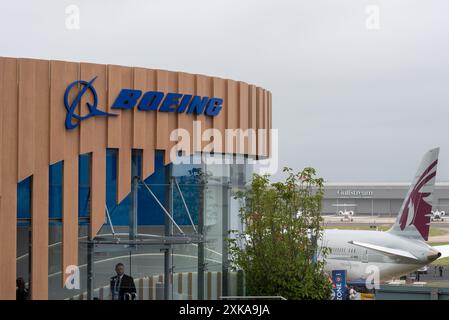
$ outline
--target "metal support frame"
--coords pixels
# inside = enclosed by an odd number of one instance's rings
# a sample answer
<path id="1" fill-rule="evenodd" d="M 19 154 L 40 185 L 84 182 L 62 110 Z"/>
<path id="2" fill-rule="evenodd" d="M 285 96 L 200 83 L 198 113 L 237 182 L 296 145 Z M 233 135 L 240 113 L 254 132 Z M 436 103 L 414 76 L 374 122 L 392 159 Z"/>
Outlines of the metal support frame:
<path id="1" fill-rule="evenodd" d="M 146 183 L 142 180 L 140 180 L 142 184 L 143 184 L 150 194 L 155 200 L 164 212 L 165 214 L 171 221 L 176 227 L 182 235 L 186 235 L 185 234 L 181 228 L 179 226 L 174 220 L 170 213 L 167 210 L 162 204 L 159 200 Z"/>
<path id="2" fill-rule="evenodd" d="M 115 238 L 116 233 L 115 232 L 112 222 L 109 211 L 106 203 L 105 205 L 105 209 L 107 217 L 107 220 L 109 225 L 111 229 L 111 232 L 114 238 Z"/>
<path id="3" fill-rule="evenodd" d="M 166 202 L 168 203 L 169 211 L 165 210 L 166 212 L 165 225 L 165 236 L 169 237 L 173 235 L 173 227 L 175 224 L 182 233 L 182 231 L 176 223 L 173 218 L 173 180 L 171 176 L 172 171 L 172 167 L 170 165 L 166 171 L 168 177 L 169 187 L 169 191 L 167 195 Z M 172 290 L 171 292 L 170 287 L 172 276 L 172 266 L 171 261 L 172 247 L 170 243 L 164 251 L 164 300 L 170 300 L 172 297 Z"/>
<path id="4" fill-rule="evenodd" d="M 110 213 L 106 203 L 105 207 L 107 222 L 111 230 L 111 234 L 97 237 L 87 241 L 93 259 L 93 251 L 96 244 L 119 244 L 132 246 L 141 245 L 163 245 L 160 251 L 164 253 L 164 299 L 172 299 L 171 284 L 173 268 L 171 264 L 172 250 L 172 245 L 194 243 L 198 244 L 198 299 L 204 299 L 204 273 L 206 269 L 204 239 L 202 234 L 204 227 L 204 223 L 205 199 L 204 195 L 205 189 L 204 183 L 201 183 L 200 201 L 201 205 L 198 214 L 198 227 L 195 226 L 192 216 L 179 184 L 175 177 L 172 176 L 172 169 L 169 165 L 166 174 L 169 185 L 169 192 L 166 193 L 167 197 L 164 201 L 168 204 L 168 210 L 158 198 L 147 183 L 137 175 L 134 169 L 132 175 L 131 197 L 132 201 L 129 219 L 129 233 L 116 233 L 112 221 Z M 138 191 L 139 183 L 141 183 L 163 211 L 165 215 L 165 228 L 164 235 L 160 236 L 138 233 L 138 223 L 137 219 L 138 207 Z M 182 202 L 194 232 L 194 234 L 187 235 L 176 222 L 173 216 L 174 210 L 174 187 L 179 192 Z M 90 272 L 89 287 L 93 285 L 93 261 L 88 261 L 92 264 L 92 268 L 88 268 Z M 92 299 L 93 290 L 89 290 L 89 298 Z M 176 228 L 179 234 L 175 235 L 172 231 Z M 203 170 L 206 168 L 203 162 Z M 127 235 L 128 239 L 123 237 Z"/>

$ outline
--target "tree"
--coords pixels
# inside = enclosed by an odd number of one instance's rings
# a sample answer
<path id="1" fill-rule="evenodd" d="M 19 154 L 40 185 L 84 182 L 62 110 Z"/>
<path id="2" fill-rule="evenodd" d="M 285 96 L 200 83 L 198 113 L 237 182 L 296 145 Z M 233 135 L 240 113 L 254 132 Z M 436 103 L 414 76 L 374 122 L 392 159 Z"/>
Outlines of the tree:
<path id="1" fill-rule="evenodd" d="M 235 198 L 240 199 L 242 203 L 239 216 L 244 226 L 243 233 L 232 229 L 233 236 L 228 240 L 232 266 L 234 270 L 243 270 L 245 274 L 247 295 L 268 296 L 282 296 L 288 299 L 328 299 L 331 294 L 332 286 L 328 276 L 324 271 L 324 259 L 327 253 L 327 248 L 318 248 L 317 244 L 322 236 L 322 230 L 321 203 L 323 195 L 323 178 L 316 178 L 316 170 L 312 168 L 307 168 L 295 174 L 290 168 L 283 168 L 288 176 L 284 182 L 271 183 L 268 175 L 260 175 L 254 174 L 250 188 L 235 194 Z"/>

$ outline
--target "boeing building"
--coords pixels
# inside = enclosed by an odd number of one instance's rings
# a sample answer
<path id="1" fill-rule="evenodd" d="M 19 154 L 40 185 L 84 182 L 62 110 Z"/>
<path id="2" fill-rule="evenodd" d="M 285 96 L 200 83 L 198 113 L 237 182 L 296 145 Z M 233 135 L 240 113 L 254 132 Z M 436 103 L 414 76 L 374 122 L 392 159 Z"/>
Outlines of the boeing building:
<path id="1" fill-rule="evenodd" d="M 262 88 L 243 82 L 196 74 L 112 65 L 0 57 L 0 299 L 16 299 L 16 284 L 25 283 L 31 299 L 111 299 L 110 284 L 117 264 L 122 263 L 126 274 L 133 277 L 136 290 L 131 299 L 212 299 L 242 293 L 242 276 L 231 269 L 226 245 L 230 230 L 241 228 L 238 216 L 239 203 L 232 195 L 247 184 L 253 172 L 253 160 L 270 158 L 272 93 Z M 248 133 L 241 140 L 229 133 L 238 130 Z"/>

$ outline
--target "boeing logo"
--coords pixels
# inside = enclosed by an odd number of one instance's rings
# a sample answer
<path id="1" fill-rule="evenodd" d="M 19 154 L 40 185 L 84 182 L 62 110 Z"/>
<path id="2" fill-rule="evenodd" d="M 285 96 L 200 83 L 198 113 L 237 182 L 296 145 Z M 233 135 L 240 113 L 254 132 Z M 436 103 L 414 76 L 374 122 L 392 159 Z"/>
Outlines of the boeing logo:
<path id="1" fill-rule="evenodd" d="M 222 109 L 223 99 L 219 98 L 178 93 L 165 93 L 157 91 L 149 91 L 144 93 L 140 90 L 134 89 L 122 89 L 115 100 L 111 107 L 113 109 L 121 109 L 128 110 L 132 109 L 137 105 L 138 110 L 145 111 L 173 112 L 199 115 L 203 114 L 207 116 L 214 117 L 218 115 Z M 105 112 L 97 109 L 98 98 L 95 90 L 92 84 L 96 80 L 96 76 L 89 82 L 81 80 L 74 82 L 67 87 L 64 97 L 64 103 L 67 110 L 67 114 L 65 124 L 67 129 L 73 129 L 77 127 L 80 122 L 94 116 L 116 116 L 116 114 Z M 81 98 L 89 89 L 94 99 L 92 104 L 88 103 L 89 112 L 86 116 L 81 116 L 75 113 L 75 108 L 80 102 Z M 79 84 L 83 85 L 82 89 L 71 103 L 69 103 L 69 94 L 73 87 Z"/>
<path id="2" fill-rule="evenodd" d="M 64 96 L 64 102 L 67 113 L 65 121 L 65 125 L 67 129 L 73 129 L 77 127 L 81 121 L 82 121 L 95 116 L 116 116 L 116 114 L 108 113 L 97 109 L 98 99 L 97 93 L 92 85 L 97 77 L 95 77 L 90 81 L 78 80 L 73 82 L 66 88 Z M 86 103 L 90 112 L 86 115 L 82 116 L 75 113 L 75 109 L 78 105 L 82 97 L 88 90 L 92 93 L 93 99 L 92 104 L 88 102 Z M 71 90 L 78 84 L 83 86 L 81 90 L 72 102 L 73 103 L 69 103 L 69 95 Z M 73 122 L 73 118 L 76 120 Z"/>

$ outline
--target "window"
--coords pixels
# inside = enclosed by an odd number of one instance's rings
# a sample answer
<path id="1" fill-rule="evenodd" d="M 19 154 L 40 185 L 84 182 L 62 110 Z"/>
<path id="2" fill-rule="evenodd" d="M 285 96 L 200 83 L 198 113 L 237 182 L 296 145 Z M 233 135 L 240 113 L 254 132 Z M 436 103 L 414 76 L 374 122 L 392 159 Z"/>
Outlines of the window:
<path id="1" fill-rule="evenodd" d="M 79 156 L 79 173 L 78 180 L 79 178 L 78 189 L 78 208 L 79 224 L 88 224 L 89 220 L 90 212 L 91 188 L 91 154 L 84 154 Z"/>
<path id="2" fill-rule="evenodd" d="M 165 221 L 165 214 L 162 209 L 152 196 L 148 192 L 144 185 L 140 185 L 138 193 L 138 221 L 139 225 L 164 225 Z M 156 150 L 154 162 L 154 173 L 144 181 L 149 186 L 154 194 L 163 205 L 168 208 L 167 200 L 168 194 L 168 170 L 169 166 L 164 164 L 164 151 Z"/>
<path id="3" fill-rule="evenodd" d="M 59 299 L 59 294 L 61 289 L 62 277 L 62 247 L 61 243 L 62 239 L 62 223 L 63 201 L 63 163 L 62 161 L 49 166 L 49 231 L 48 264 L 48 287 L 49 299 Z"/>
<path id="4" fill-rule="evenodd" d="M 31 265 L 31 214 L 32 192 L 32 178 L 30 177 L 17 184 L 17 235 L 16 242 L 17 246 L 16 251 L 16 278 L 22 278 L 25 283 L 25 287 L 29 290 L 31 287 L 30 281 Z"/>
<path id="5" fill-rule="evenodd" d="M 106 160 L 106 201 L 109 212 L 113 212 L 116 206 L 117 206 L 116 202 L 117 194 L 117 152 L 119 152 L 115 149 L 107 149 Z"/>
<path id="6" fill-rule="evenodd" d="M 17 188 L 17 219 L 31 220 L 31 186 L 32 178 L 30 177 L 18 183 Z"/>
<path id="7" fill-rule="evenodd" d="M 62 219 L 62 209 L 63 211 L 62 205 L 63 197 L 62 193 L 63 183 L 63 161 L 57 163 L 50 166 L 49 171 L 49 219 Z"/>

